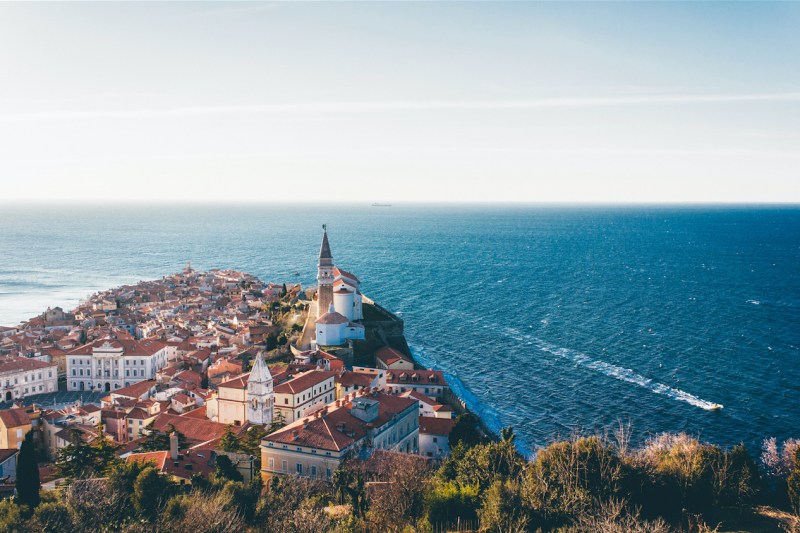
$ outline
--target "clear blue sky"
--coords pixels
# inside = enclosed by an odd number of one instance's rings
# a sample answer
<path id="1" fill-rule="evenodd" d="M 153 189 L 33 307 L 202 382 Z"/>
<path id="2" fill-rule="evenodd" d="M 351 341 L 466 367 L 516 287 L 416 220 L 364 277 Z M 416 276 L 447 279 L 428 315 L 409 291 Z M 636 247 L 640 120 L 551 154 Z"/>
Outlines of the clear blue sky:
<path id="1" fill-rule="evenodd" d="M 800 3 L 142 3 L 0 3 L 0 201 L 44 200 L 333 201 L 799 202 L 800 186 Z"/>

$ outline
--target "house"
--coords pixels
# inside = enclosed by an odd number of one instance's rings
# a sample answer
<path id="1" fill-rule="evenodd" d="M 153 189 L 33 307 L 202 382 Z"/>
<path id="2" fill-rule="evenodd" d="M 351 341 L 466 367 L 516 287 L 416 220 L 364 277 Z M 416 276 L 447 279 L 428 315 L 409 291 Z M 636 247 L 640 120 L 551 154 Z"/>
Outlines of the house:
<path id="1" fill-rule="evenodd" d="M 18 407 L 10 409 L 0 410 L 0 449 L 14 448 L 19 449 L 27 432 L 31 430 L 32 426 L 32 421 L 26 409 L 22 407 Z"/>
<path id="2" fill-rule="evenodd" d="M 419 419 L 419 453 L 424 456 L 434 458 L 442 458 L 448 455 L 450 451 L 449 444 L 449 436 L 455 424 L 455 419 L 422 416 Z"/>
<path id="3" fill-rule="evenodd" d="M 170 450 L 141 453 L 132 453 L 126 457 L 126 462 L 151 463 L 158 471 L 180 485 L 190 485 L 192 477 L 196 475 L 206 478 L 215 471 L 215 467 L 211 450 L 195 450 L 189 449 L 181 452 L 178 448 L 178 438 L 173 432 L 170 436 Z"/>
<path id="4" fill-rule="evenodd" d="M 355 391 L 368 388 L 380 388 L 380 379 L 377 375 L 360 372 L 344 370 L 335 374 L 336 394 L 336 399 L 340 399 Z"/>
<path id="5" fill-rule="evenodd" d="M 274 412 L 274 406 L 275 398 L 273 386 L 273 379 L 269 369 L 260 353 L 256 358 L 251 372 L 220 384 L 217 391 L 217 395 L 207 401 L 207 414 L 210 419 L 225 424 L 241 425 L 247 422 L 255 424 L 267 425 L 272 423 Z"/>
<path id="6" fill-rule="evenodd" d="M 44 445 L 44 451 L 49 458 L 54 459 L 59 449 L 68 443 L 66 439 L 56 437 L 61 431 L 74 425 L 79 425 L 91 428 L 95 428 L 102 418 L 102 410 L 93 404 L 70 406 L 60 410 L 47 410 L 41 414 L 42 434 Z"/>
<path id="7" fill-rule="evenodd" d="M 173 429 L 184 436 L 186 442 L 189 446 L 208 445 L 208 443 L 216 442 L 225 432 L 229 426 L 224 424 L 213 422 L 207 419 L 164 413 L 160 413 L 153 421 L 151 427 L 146 429 L 158 431 L 163 433 Z M 242 426 L 234 428 L 235 435 L 239 433 L 247 426 Z"/>
<path id="8" fill-rule="evenodd" d="M 71 391 L 103 391 L 110 392 L 145 380 L 154 379 L 158 370 L 165 366 L 174 347 L 152 339 L 138 341 L 116 333 L 97 340 L 68 352 L 67 357 L 67 389 Z"/>
<path id="9" fill-rule="evenodd" d="M 151 380 L 143 381 L 112 391 L 109 398 L 112 403 L 124 399 L 137 401 L 140 400 L 146 400 L 152 397 L 155 393 L 157 389 L 157 385 L 155 381 Z"/>
<path id="10" fill-rule="evenodd" d="M 397 349 L 388 346 L 384 346 L 375 352 L 376 367 L 389 370 L 414 370 L 414 363 L 410 359 Z"/>
<path id="11" fill-rule="evenodd" d="M 12 482 L 16 480 L 17 461 L 19 450 L 14 448 L 8 448 L 6 449 L 0 449 L 0 481 L 7 481 Z"/>
<path id="12" fill-rule="evenodd" d="M 281 383 L 274 387 L 274 398 L 273 419 L 285 423 L 290 423 L 309 414 L 336 399 L 335 380 L 335 373 L 319 370 L 310 370 Z"/>
<path id="13" fill-rule="evenodd" d="M 34 395 L 57 391 L 58 373 L 58 363 L 52 363 L 26 357 L 9 356 L 0 358 L 0 386 L 2 386 L 2 400 L 9 401 L 24 398 Z"/>
<path id="14" fill-rule="evenodd" d="M 448 386 L 441 371 L 431 370 L 403 370 L 399 371 L 389 371 L 387 374 L 387 388 L 397 395 L 407 391 L 416 391 L 438 401 L 443 400 L 445 392 L 448 388 Z"/>
<path id="15" fill-rule="evenodd" d="M 401 394 L 404 397 L 411 397 L 417 399 L 420 404 L 420 416 L 423 417 L 444 418 L 448 419 L 453 418 L 453 409 L 448 405 L 439 403 L 421 393 L 414 391 L 408 391 Z"/>
<path id="16" fill-rule="evenodd" d="M 368 452 L 374 449 L 381 449 L 412 453 L 418 453 L 418 406 L 416 400 L 364 389 L 326 406 L 309 416 L 295 421 L 264 438 L 261 445 L 262 465 L 262 476 L 265 480 L 272 476 L 282 474 L 292 474 L 330 481 L 333 473 L 342 461 L 352 453 Z"/>

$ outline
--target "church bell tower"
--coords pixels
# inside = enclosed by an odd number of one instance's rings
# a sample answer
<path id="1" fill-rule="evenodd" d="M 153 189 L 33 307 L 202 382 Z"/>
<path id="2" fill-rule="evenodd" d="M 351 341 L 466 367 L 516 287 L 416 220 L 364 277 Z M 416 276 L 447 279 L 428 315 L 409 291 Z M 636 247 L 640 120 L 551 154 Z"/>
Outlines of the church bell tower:
<path id="1" fill-rule="evenodd" d="M 333 267 L 333 259 L 328 240 L 326 225 L 323 225 L 323 236 L 318 263 L 318 274 L 317 278 L 318 284 L 318 299 L 317 306 L 318 312 L 317 316 L 318 318 L 327 312 L 330 306 L 333 302 L 333 284 L 334 280 Z"/>
<path id="2" fill-rule="evenodd" d="M 254 362 L 252 370 L 248 378 L 246 397 L 246 418 L 249 423 L 267 425 L 272 424 L 274 399 L 273 380 L 268 367 L 263 358 L 263 355 L 259 353 Z"/>

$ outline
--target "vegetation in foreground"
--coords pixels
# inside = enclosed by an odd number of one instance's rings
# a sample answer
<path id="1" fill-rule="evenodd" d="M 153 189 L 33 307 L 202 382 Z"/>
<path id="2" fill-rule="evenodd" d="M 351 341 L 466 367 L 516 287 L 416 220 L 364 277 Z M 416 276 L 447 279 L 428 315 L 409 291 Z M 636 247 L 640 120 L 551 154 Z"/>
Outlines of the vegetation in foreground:
<path id="1" fill-rule="evenodd" d="M 126 463 L 116 458 L 109 441 L 78 442 L 62 453 L 58 466 L 70 482 L 57 490 L 37 492 L 31 481 L 36 462 L 31 461 L 32 447 L 24 446 L 20 454 L 20 480 L 27 480 L 17 499 L 0 502 L 0 532 L 63 531 L 194 532 L 268 531 L 294 533 L 381 531 L 426 532 L 455 531 L 520 532 L 532 531 L 585 532 L 750 531 L 800 531 L 800 441 L 790 440 L 780 445 L 773 439 L 766 441 L 758 464 L 742 445 L 725 450 L 680 433 L 655 436 L 639 448 L 630 448 L 630 429 L 623 427 L 610 436 L 575 437 L 540 449 L 533 460 L 527 460 L 515 449 L 513 432 L 506 428 L 498 440 L 488 441 L 472 430 L 471 415 L 461 416 L 453 433 L 453 455 L 437 466 L 420 457 L 390 453 L 375 453 L 369 461 L 350 460 L 335 472 L 331 484 L 290 476 L 272 479 L 265 487 L 259 478 L 246 483 L 229 461 L 221 460 L 209 481 L 196 476 L 191 487 L 177 485 L 146 464 Z"/>

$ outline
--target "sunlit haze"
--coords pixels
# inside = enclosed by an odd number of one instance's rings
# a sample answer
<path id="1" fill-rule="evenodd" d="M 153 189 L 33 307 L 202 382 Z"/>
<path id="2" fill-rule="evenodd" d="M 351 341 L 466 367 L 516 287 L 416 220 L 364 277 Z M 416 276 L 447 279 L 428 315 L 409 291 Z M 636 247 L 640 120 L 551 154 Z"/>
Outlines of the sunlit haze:
<path id="1" fill-rule="evenodd" d="M 800 188 L 800 3 L 148 3 L 0 3 L 0 201 L 74 201 L 474 202 L 799 202 Z"/>

